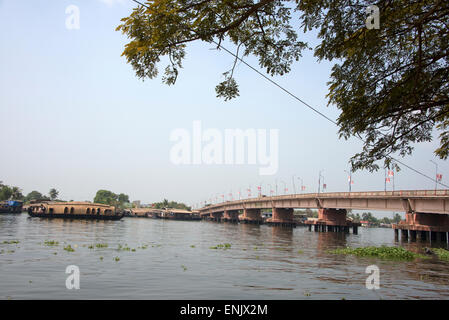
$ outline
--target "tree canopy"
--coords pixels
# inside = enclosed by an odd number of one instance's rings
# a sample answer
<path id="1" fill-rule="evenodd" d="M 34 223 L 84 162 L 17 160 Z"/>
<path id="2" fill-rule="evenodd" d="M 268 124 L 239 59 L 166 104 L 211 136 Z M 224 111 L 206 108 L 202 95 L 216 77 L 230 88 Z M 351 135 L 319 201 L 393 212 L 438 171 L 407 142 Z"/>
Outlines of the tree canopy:
<path id="1" fill-rule="evenodd" d="M 11 186 L 5 185 L 0 180 L 0 201 L 7 200 L 21 200 L 25 199 L 20 188 L 15 186 Z"/>
<path id="2" fill-rule="evenodd" d="M 153 204 L 153 206 L 157 209 L 169 208 L 176 209 L 191 210 L 191 207 L 188 206 L 183 203 L 179 203 L 175 201 L 169 201 L 166 199 L 165 198 L 162 202 L 158 202 Z"/>
<path id="3" fill-rule="evenodd" d="M 50 198 L 44 195 L 38 191 L 34 190 L 27 194 L 27 196 L 25 198 L 25 202 L 28 202 L 34 200 L 50 200 Z"/>
<path id="4" fill-rule="evenodd" d="M 98 190 L 94 199 L 94 203 L 98 203 L 105 204 L 121 208 L 123 208 L 126 203 L 129 203 L 129 199 L 128 195 L 122 194 L 124 193 L 116 194 L 107 190 Z"/>
<path id="5" fill-rule="evenodd" d="M 449 2 L 445 0 L 380 0 L 376 2 L 380 13 L 380 29 L 368 29 L 366 8 L 374 3 L 367 0 L 300 0 L 292 1 L 270 0 L 218 0 L 214 1 L 196 0 L 151 0 L 135 8 L 130 16 L 122 19 L 122 23 L 117 29 L 127 35 L 130 41 L 125 47 L 123 54 L 141 79 L 157 77 L 161 58 L 169 57 L 162 80 L 170 86 L 175 83 L 186 55 L 186 44 L 198 40 L 216 44 L 219 49 L 224 40 L 235 44 L 235 56 L 242 57 L 250 55 L 258 58 L 260 66 L 270 75 L 283 75 L 289 72 L 293 63 L 299 59 L 303 50 L 311 46 L 300 39 L 299 32 L 317 31 L 320 42 L 314 49 L 317 60 L 335 61 L 329 83 L 328 102 L 342 111 L 337 121 L 340 138 L 347 139 L 355 134 L 364 141 L 363 149 L 350 159 L 354 170 L 365 168 L 371 170 L 379 170 L 378 160 L 383 160 L 386 167 L 392 165 L 391 155 L 396 154 L 403 156 L 412 154 L 415 143 L 432 141 L 434 131 L 438 133 L 440 142 L 435 154 L 442 159 L 447 159 L 449 151 Z M 239 96 L 239 88 L 234 76 L 235 59 L 233 68 L 224 72 L 224 81 L 216 86 L 217 96 L 228 100 Z"/>

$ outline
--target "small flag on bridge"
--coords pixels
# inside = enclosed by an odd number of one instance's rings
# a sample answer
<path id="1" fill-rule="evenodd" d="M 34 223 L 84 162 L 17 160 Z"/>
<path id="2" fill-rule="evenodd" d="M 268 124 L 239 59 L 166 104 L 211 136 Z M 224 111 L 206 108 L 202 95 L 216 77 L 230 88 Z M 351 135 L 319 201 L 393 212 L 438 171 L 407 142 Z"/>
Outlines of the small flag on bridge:
<path id="1" fill-rule="evenodd" d="M 442 179 L 442 174 L 437 174 L 436 177 L 437 181 L 441 181 Z"/>
<path id="2" fill-rule="evenodd" d="M 388 176 L 391 177 L 395 176 L 394 175 L 394 171 L 393 170 L 389 170 L 388 172 Z"/>

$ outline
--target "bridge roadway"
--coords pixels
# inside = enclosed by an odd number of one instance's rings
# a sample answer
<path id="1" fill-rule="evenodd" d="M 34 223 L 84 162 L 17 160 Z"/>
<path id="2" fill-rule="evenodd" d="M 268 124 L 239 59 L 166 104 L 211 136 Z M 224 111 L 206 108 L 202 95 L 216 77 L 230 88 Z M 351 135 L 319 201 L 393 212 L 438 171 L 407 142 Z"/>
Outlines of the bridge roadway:
<path id="1" fill-rule="evenodd" d="M 347 232 L 351 226 L 356 234 L 358 225 L 346 217 L 347 210 L 394 211 L 401 211 L 406 213 L 406 219 L 392 226 L 397 236 L 398 230 L 402 230 L 402 236 L 414 238 L 447 239 L 447 234 L 449 230 L 449 190 L 405 190 L 393 191 L 345 192 L 298 194 L 275 196 L 268 196 L 223 202 L 206 206 L 198 210 L 203 218 L 219 221 L 238 221 L 246 223 L 262 223 L 261 209 L 272 209 L 272 218 L 267 219 L 266 223 L 278 225 L 294 225 L 293 209 L 318 209 L 318 219 L 313 219 L 306 221 L 310 230 L 313 225 L 316 231 L 342 231 Z"/>

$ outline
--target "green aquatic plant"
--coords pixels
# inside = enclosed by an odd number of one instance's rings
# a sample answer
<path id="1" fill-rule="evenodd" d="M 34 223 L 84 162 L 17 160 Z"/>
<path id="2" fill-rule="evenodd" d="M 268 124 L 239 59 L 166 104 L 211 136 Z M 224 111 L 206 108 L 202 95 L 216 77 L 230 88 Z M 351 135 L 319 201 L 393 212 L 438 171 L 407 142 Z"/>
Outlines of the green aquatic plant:
<path id="1" fill-rule="evenodd" d="M 298 250 L 297 252 L 298 254 L 302 254 L 305 252 L 302 250 Z"/>
<path id="2" fill-rule="evenodd" d="M 68 251 L 69 252 L 74 252 L 75 251 L 71 246 L 70 244 L 68 245 L 65 247 L 64 246 L 64 250 Z"/>
<path id="3" fill-rule="evenodd" d="M 2 242 L 4 243 L 2 244 L 17 244 L 21 242 L 18 240 L 12 240 L 8 241 L 6 240 Z"/>
<path id="4" fill-rule="evenodd" d="M 44 243 L 44 245 L 49 246 L 58 246 L 59 244 L 59 242 L 57 241 L 50 240 L 46 240 Z"/>
<path id="5" fill-rule="evenodd" d="M 210 247 L 210 249 L 222 249 L 226 250 L 231 248 L 231 244 L 227 243 L 223 243 L 225 244 L 219 244 L 215 246 Z"/>
<path id="6" fill-rule="evenodd" d="M 180 266 L 184 269 L 182 270 L 185 271 L 187 270 L 187 267 L 183 265 Z"/>
<path id="7" fill-rule="evenodd" d="M 116 262 L 120 261 L 120 258 L 119 257 L 115 257 L 114 259 Z"/>
<path id="8" fill-rule="evenodd" d="M 89 249 L 93 249 L 95 247 L 93 245 L 89 245 L 88 248 Z"/>
<path id="9" fill-rule="evenodd" d="M 338 254 L 353 255 L 361 257 L 374 257 L 382 259 L 393 260 L 404 260 L 408 261 L 413 260 L 417 258 L 426 258 L 426 256 L 407 250 L 401 247 L 390 247 L 386 246 L 376 247 L 370 246 L 372 247 L 348 248 L 350 247 L 331 250 L 327 252 L 334 254 Z"/>
<path id="10" fill-rule="evenodd" d="M 193 248 L 197 247 L 194 245 L 189 246 L 192 248 Z"/>
<path id="11" fill-rule="evenodd" d="M 100 260 L 103 260 L 104 259 L 103 256 L 100 256 Z"/>
<path id="12" fill-rule="evenodd" d="M 118 247 L 117 251 L 118 250 L 121 251 L 130 251 L 131 249 L 127 244 L 123 245 L 119 244 Z"/>
<path id="13" fill-rule="evenodd" d="M 433 248 L 432 251 L 437 255 L 439 259 L 447 261 L 449 261 L 449 251 L 445 249 L 441 248 Z"/>
<path id="14" fill-rule="evenodd" d="M 106 243 L 102 244 L 100 243 L 95 245 L 97 249 L 98 248 L 107 248 L 108 246 L 108 244 Z"/>

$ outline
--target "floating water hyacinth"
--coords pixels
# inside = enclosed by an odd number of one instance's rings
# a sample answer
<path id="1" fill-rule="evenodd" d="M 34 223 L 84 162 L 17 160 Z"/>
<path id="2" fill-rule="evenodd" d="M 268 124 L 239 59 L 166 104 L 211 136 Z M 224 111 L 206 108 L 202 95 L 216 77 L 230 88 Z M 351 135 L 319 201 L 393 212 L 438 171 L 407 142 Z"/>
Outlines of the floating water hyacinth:
<path id="1" fill-rule="evenodd" d="M 44 243 L 44 245 L 49 246 L 58 246 L 59 244 L 59 242 L 57 241 L 50 240 L 46 240 Z"/>
<path id="2" fill-rule="evenodd" d="M 226 250 L 231 248 L 231 244 L 227 243 L 223 244 L 219 244 L 215 246 L 211 246 L 210 249 L 222 249 Z"/>
<path id="3" fill-rule="evenodd" d="M 353 255 L 361 257 L 375 257 L 383 259 L 394 260 L 413 260 L 417 258 L 427 258 L 426 256 L 416 253 L 407 250 L 401 247 L 392 247 L 382 246 L 380 247 L 373 247 L 349 248 L 337 249 L 328 251 L 329 253 L 338 254 L 342 254 Z"/>
<path id="4" fill-rule="evenodd" d="M 447 261 L 449 261 L 449 251 L 442 248 L 433 248 L 432 251 L 437 255 L 439 259 Z"/>
<path id="5" fill-rule="evenodd" d="M 64 247 L 64 251 L 65 250 L 69 252 L 74 252 L 75 250 L 71 247 L 70 243 L 68 246 Z"/>
<path id="6" fill-rule="evenodd" d="M 6 240 L 1 243 L 6 244 L 17 244 L 21 242 L 18 240 L 12 240 L 8 241 Z"/>

